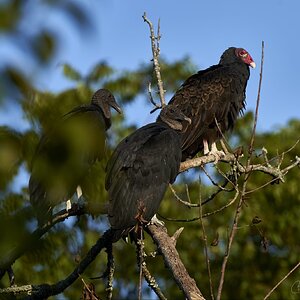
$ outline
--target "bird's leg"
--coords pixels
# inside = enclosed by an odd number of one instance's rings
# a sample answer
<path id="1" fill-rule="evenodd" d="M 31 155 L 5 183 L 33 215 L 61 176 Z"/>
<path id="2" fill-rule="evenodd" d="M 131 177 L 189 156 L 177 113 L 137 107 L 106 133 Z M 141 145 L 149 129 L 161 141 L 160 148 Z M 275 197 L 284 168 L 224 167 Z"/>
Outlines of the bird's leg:
<path id="1" fill-rule="evenodd" d="M 14 272 L 12 268 L 12 266 L 10 266 L 7 270 L 7 275 L 8 273 L 10 283 L 10 287 L 14 287 L 15 285 L 15 277 Z"/>
<path id="2" fill-rule="evenodd" d="M 81 187 L 78 185 L 76 189 L 77 198 L 79 199 L 82 195 L 83 194 L 82 191 Z"/>
<path id="3" fill-rule="evenodd" d="M 211 148 L 210 154 L 211 154 L 215 156 L 215 165 L 223 156 L 224 158 L 225 154 L 223 151 L 218 150 L 215 142 L 213 142 Z"/>
<path id="4" fill-rule="evenodd" d="M 204 139 L 203 142 L 204 150 L 203 148 L 204 155 L 214 155 L 215 157 L 215 163 L 216 163 L 226 154 L 222 151 L 220 151 L 218 150 L 215 142 L 213 142 L 211 146 L 211 150 L 209 150 L 209 148 L 208 141 Z"/>
<path id="5" fill-rule="evenodd" d="M 158 219 L 156 215 L 156 213 L 152 218 L 148 224 L 149 225 L 157 225 L 164 226 L 164 222 Z"/>
<path id="6" fill-rule="evenodd" d="M 77 203 L 80 206 L 78 207 L 83 207 L 86 203 L 86 199 L 84 198 L 82 189 L 80 185 L 78 185 L 76 189 Z"/>
<path id="7" fill-rule="evenodd" d="M 209 153 L 210 151 L 209 150 L 208 141 L 204 139 L 203 142 L 204 149 L 203 152 L 204 150 L 204 155 L 210 154 Z"/>
<path id="8" fill-rule="evenodd" d="M 76 189 L 76 195 L 78 200 L 80 199 L 83 193 L 82 194 L 82 190 L 80 186 L 78 185 Z M 68 199 L 66 202 L 66 211 L 68 212 L 70 210 L 72 206 L 71 199 Z"/>

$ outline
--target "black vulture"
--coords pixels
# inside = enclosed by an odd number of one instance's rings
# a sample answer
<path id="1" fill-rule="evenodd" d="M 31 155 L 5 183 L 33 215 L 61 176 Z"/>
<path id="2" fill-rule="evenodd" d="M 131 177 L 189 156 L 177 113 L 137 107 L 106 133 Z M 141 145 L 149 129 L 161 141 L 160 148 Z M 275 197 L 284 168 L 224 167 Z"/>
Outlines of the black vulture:
<path id="1" fill-rule="evenodd" d="M 31 172 L 31 176 L 29 182 L 30 201 L 36 213 L 39 224 L 40 226 L 49 220 L 52 214 L 52 210 L 54 206 L 69 199 L 75 192 L 81 181 L 87 173 L 89 169 L 97 160 L 101 160 L 105 154 L 105 145 L 106 131 L 111 125 L 111 114 L 110 107 L 114 108 L 117 112 L 121 113 L 121 110 L 110 91 L 103 89 L 99 89 L 94 93 L 90 104 L 78 106 L 63 116 L 63 118 L 48 132 L 43 135 L 38 145 L 32 161 Z"/>
<path id="2" fill-rule="evenodd" d="M 204 154 L 213 153 L 218 154 L 215 142 L 218 141 L 225 132 L 233 128 L 239 114 L 245 109 L 246 87 L 250 74 L 249 66 L 255 69 L 255 64 L 252 58 L 248 52 L 241 48 L 229 47 L 222 55 L 218 65 L 214 65 L 205 70 L 200 71 L 187 79 L 171 99 L 168 105 L 180 109 L 185 115 L 191 119 L 191 123 L 183 134 L 182 147 L 182 161 L 194 157 L 199 151 L 204 150 Z"/>
<path id="3" fill-rule="evenodd" d="M 143 126 L 121 141 L 110 158 L 107 165 L 107 172 L 105 186 L 109 194 L 108 215 L 109 220 L 113 233 L 113 243 L 125 236 L 134 229 L 136 225 L 144 225 L 148 223 L 156 213 L 162 200 L 169 183 L 174 183 L 179 170 L 181 159 L 181 141 L 182 133 L 191 121 L 180 110 L 170 107 L 165 107 L 162 111 L 156 122 Z"/>

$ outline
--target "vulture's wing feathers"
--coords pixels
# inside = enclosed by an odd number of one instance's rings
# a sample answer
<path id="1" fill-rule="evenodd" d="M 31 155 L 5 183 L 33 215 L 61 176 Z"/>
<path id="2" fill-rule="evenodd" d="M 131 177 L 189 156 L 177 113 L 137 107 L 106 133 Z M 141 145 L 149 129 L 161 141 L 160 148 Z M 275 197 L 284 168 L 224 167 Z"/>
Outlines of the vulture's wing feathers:
<path id="1" fill-rule="evenodd" d="M 205 141 L 210 145 L 220 139 L 225 132 L 232 129 L 239 114 L 245 107 L 245 92 L 250 73 L 249 66 L 255 67 L 255 63 L 247 51 L 241 48 L 230 47 L 222 55 L 219 64 L 197 73 L 188 78 L 183 84 L 170 101 L 168 105 L 175 107 L 183 112 L 185 116 L 191 119 L 191 123 L 183 133 L 182 148 L 183 153 L 182 158 L 184 160 L 188 157 L 192 157 L 199 151 L 203 149 L 203 141 Z"/>
<path id="2" fill-rule="evenodd" d="M 94 109 L 90 110 L 85 105 L 85 111 L 80 110 L 74 111 L 69 115 L 64 117 L 63 121 L 59 122 L 53 129 L 43 136 L 37 148 L 32 164 L 32 170 L 29 185 L 32 204 L 36 207 L 47 206 L 53 207 L 60 202 L 64 201 L 71 197 L 75 191 L 77 186 L 91 164 L 104 156 L 105 148 L 105 127 L 103 119 L 100 113 Z"/>
<path id="3" fill-rule="evenodd" d="M 132 227 L 139 221 L 148 222 L 156 212 L 163 197 L 168 184 L 174 182 L 179 168 L 181 157 L 180 142 L 181 144 L 179 133 L 162 124 L 154 123 L 141 128 L 125 139 L 120 143 L 111 158 L 107 167 L 106 187 L 110 196 L 109 211 L 109 217 L 110 223 L 113 229 L 122 231 Z"/>
<path id="4" fill-rule="evenodd" d="M 179 106 L 183 109 L 183 113 L 191 118 L 192 122 L 184 134 L 182 145 L 183 152 L 194 143 L 203 135 L 205 130 L 210 127 L 214 127 L 215 122 L 215 118 L 219 121 L 224 120 L 229 110 L 231 102 L 227 101 L 228 98 L 233 90 L 234 90 L 232 78 L 228 76 L 228 68 L 222 67 L 213 67 L 210 71 L 200 72 L 188 79 L 176 93 L 169 103 L 174 105 Z"/>
<path id="5" fill-rule="evenodd" d="M 110 108 L 114 108 L 119 112 L 121 112 L 120 108 L 116 102 L 114 97 L 108 90 L 100 89 L 95 92 L 89 105 L 82 105 L 75 108 L 65 115 L 49 130 L 44 134 L 39 143 L 32 161 L 31 171 L 31 175 L 29 183 L 30 201 L 37 212 L 37 216 L 40 224 L 41 224 L 50 217 L 52 208 L 56 205 L 70 198 L 75 192 L 77 186 L 81 184 L 82 180 L 86 175 L 90 168 L 97 159 L 100 160 L 105 156 L 105 146 L 106 130 L 109 128 L 111 120 Z"/>

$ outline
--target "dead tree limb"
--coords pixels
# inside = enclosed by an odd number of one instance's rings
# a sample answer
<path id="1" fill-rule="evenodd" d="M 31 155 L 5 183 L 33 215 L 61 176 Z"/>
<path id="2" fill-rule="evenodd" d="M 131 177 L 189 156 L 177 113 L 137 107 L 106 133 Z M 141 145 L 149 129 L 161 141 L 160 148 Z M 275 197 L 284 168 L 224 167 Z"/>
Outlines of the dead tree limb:
<path id="1" fill-rule="evenodd" d="M 235 213 L 232 226 L 229 235 L 227 247 L 226 252 L 224 256 L 221 268 L 221 273 L 219 282 L 217 295 L 216 299 L 219 300 L 221 299 L 225 276 L 225 273 L 228 261 L 230 255 L 233 242 L 237 230 L 238 224 L 242 210 L 242 206 L 244 202 L 245 195 L 246 193 L 248 180 L 252 171 L 251 167 L 249 172 L 245 173 L 244 180 L 238 204 Z M 260 77 L 258 89 L 258 93 L 257 97 L 255 115 L 252 133 L 251 138 L 249 145 L 248 156 L 245 169 L 248 169 L 251 165 L 253 148 L 255 136 L 257 122 L 258 116 L 258 111 L 260 100 L 260 96 L 262 80 L 263 71 L 264 55 L 264 42 L 262 42 L 262 49 L 261 62 Z M 283 176 L 278 177 L 283 179 Z"/>
<path id="2" fill-rule="evenodd" d="M 150 33 L 151 44 L 153 59 L 153 64 L 156 77 L 157 81 L 159 97 L 160 99 L 161 105 L 159 106 L 152 101 L 151 102 L 156 106 L 155 110 L 163 107 L 166 105 L 165 96 L 165 91 L 163 86 L 163 82 L 161 77 L 159 61 L 160 50 L 159 43 L 161 37 L 160 32 L 160 21 L 158 24 L 158 29 L 157 36 L 155 36 L 153 25 L 151 21 L 147 18 L 146 13 L 145 11 L 142 17 L 143 17 L 144 22 L 145 22 L 149 25 Z"/>
<path id="3" fill-rule="evenodd" d="M 259 171 L 269 175 L 284 182 L 284 175 L 286 175 L 290 169 L 300 164 L 300 157 L 296 156 L 294 161 L 287 167 L 281 170 L 276 166 L 273 167 L 265 166 L 262 164 L 251 164 L 244 166 L 237 160 L 234 154 L 228 153 L 218 161 L 230 163 L 236 163 L 237 168 L 240 173 L 250 173 L 254 171 Z M 180 166 L 180 172 L 184 172 L 192 168 L 201 167 L 208 163 L 215 162 L 215 155 L 207 155 L 205 156 L 199 157 L 189 160 L 182 162 Z"/>
<path id="4" fill-rule="evenodd" d="M 178 253 L 175 247 L 176 243 L 174 238 L 173 240 L 167 233 L 167 229 L 163 226 L 153 225 L 148 226 L 148 231 L 163 256 L 164 262 L 167 267 L 171 272 L 174 279 L 179 287 L 183 292 L 186 298 L 190 300 L 205 300 L 196 284 L 195 279 L 191 278 L 186 269 L 180 258 Z"/>
<path id="5" fill-rule="evenodd" d="M 73 204 L 71 209 L 69 211 L 63 210 L 54 215 L 52 221 L 48 223 L 43 226 L 38 228 L 34 232 L 26 234 L 18 244 L 18 245 L 0 259 L 0 279 L 2 278 L 8 268 L 13 265 L 16 260 L 20 257 L 27 251 L 33 248 L 41 237 L 51 229 L 55 224 L 62 222 L 66 219 L 71 216 L 77 216 L 82 215 L 86 213 L 86 207 L 82 205 L 78 206 L 77 204 Z"/>
<path id="6" fill-rule="evenodd" d="M 8 297 L 14 295 L 27 295 L 23 299 L 29 300 L 40 299 L 45 299 L 51 296 L 56 295 L 61 293 L 73 283 L 85 270 L 95 259 L 102 249 L 110 246 L 111 244 L 111 230 L 107 230 L 98 240 L 95 245 L 91 248 L 83 259 L 74 270 L 71 274 L 70 274 L 64 279 L 54 284 L 28 285 L 23 286 L 0 289 L 0 295 Z"/>

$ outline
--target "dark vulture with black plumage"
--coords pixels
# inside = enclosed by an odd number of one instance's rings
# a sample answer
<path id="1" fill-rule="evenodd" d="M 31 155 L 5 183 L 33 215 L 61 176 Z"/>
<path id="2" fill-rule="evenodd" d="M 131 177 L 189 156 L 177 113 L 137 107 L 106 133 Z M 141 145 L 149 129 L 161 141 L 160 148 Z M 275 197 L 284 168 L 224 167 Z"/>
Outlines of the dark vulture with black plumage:
<path id="1" fill-rule="evenodd" d="M 181 136 L 190 121 L 180 110 L 170 107 L 165 107 L 156 122 L 142 127 L 124 139 L 117 147 L 111 157 L 107 165 L 106 186 L 109 196 L 108 215 L 110 224 L 114 234 L 113 240 L 114 242 L 126 235 L 138 224 L 147 224 L 156 213 L 162 200 L 169 183 L 174 183 L 179 170 L 181 159 Z"/>
<path id="2" fill-rule="evenodd" d="M 50 220 L 53 207 L 58 204 L 68 200 L 75 192 L 81 181 L 87 173 L 89 169 L 97 160 L 101 160 L 105 154 L 105 145 L 106 131 L 111 125 L 111 107 L 121 114 L 121 110 L 110 91 L 104 89 L 100 89 L 94 93 L 90 104 L 78 106 L 68 113 L 48 132 L 41 138 L 32 161 L 31 174 L 29 185 L 30 201 L 36 213 L 39 224 L 41 225 Z"/>
<path id="3" fill-rule="evenodd" d="M 168 105 L 179 109 L 192 121 L 183 135 L 182 146 L 182 161 L 194 157 L 199 151 L 204 150 L 204 154 L 213 153 L 218 155 L 218 151 L 215 144 L 225 132 L 233 128 L 237 118 L 245 107 L 246 87 L 250 74 L 249 66 L 254 68 L 255 64 L 251 56 L 245 49 L 230 47 L 222 55 L 219 64 L 212 66 L 205 70 L 200 71 L 187 79 L 171 99 Z"/>

